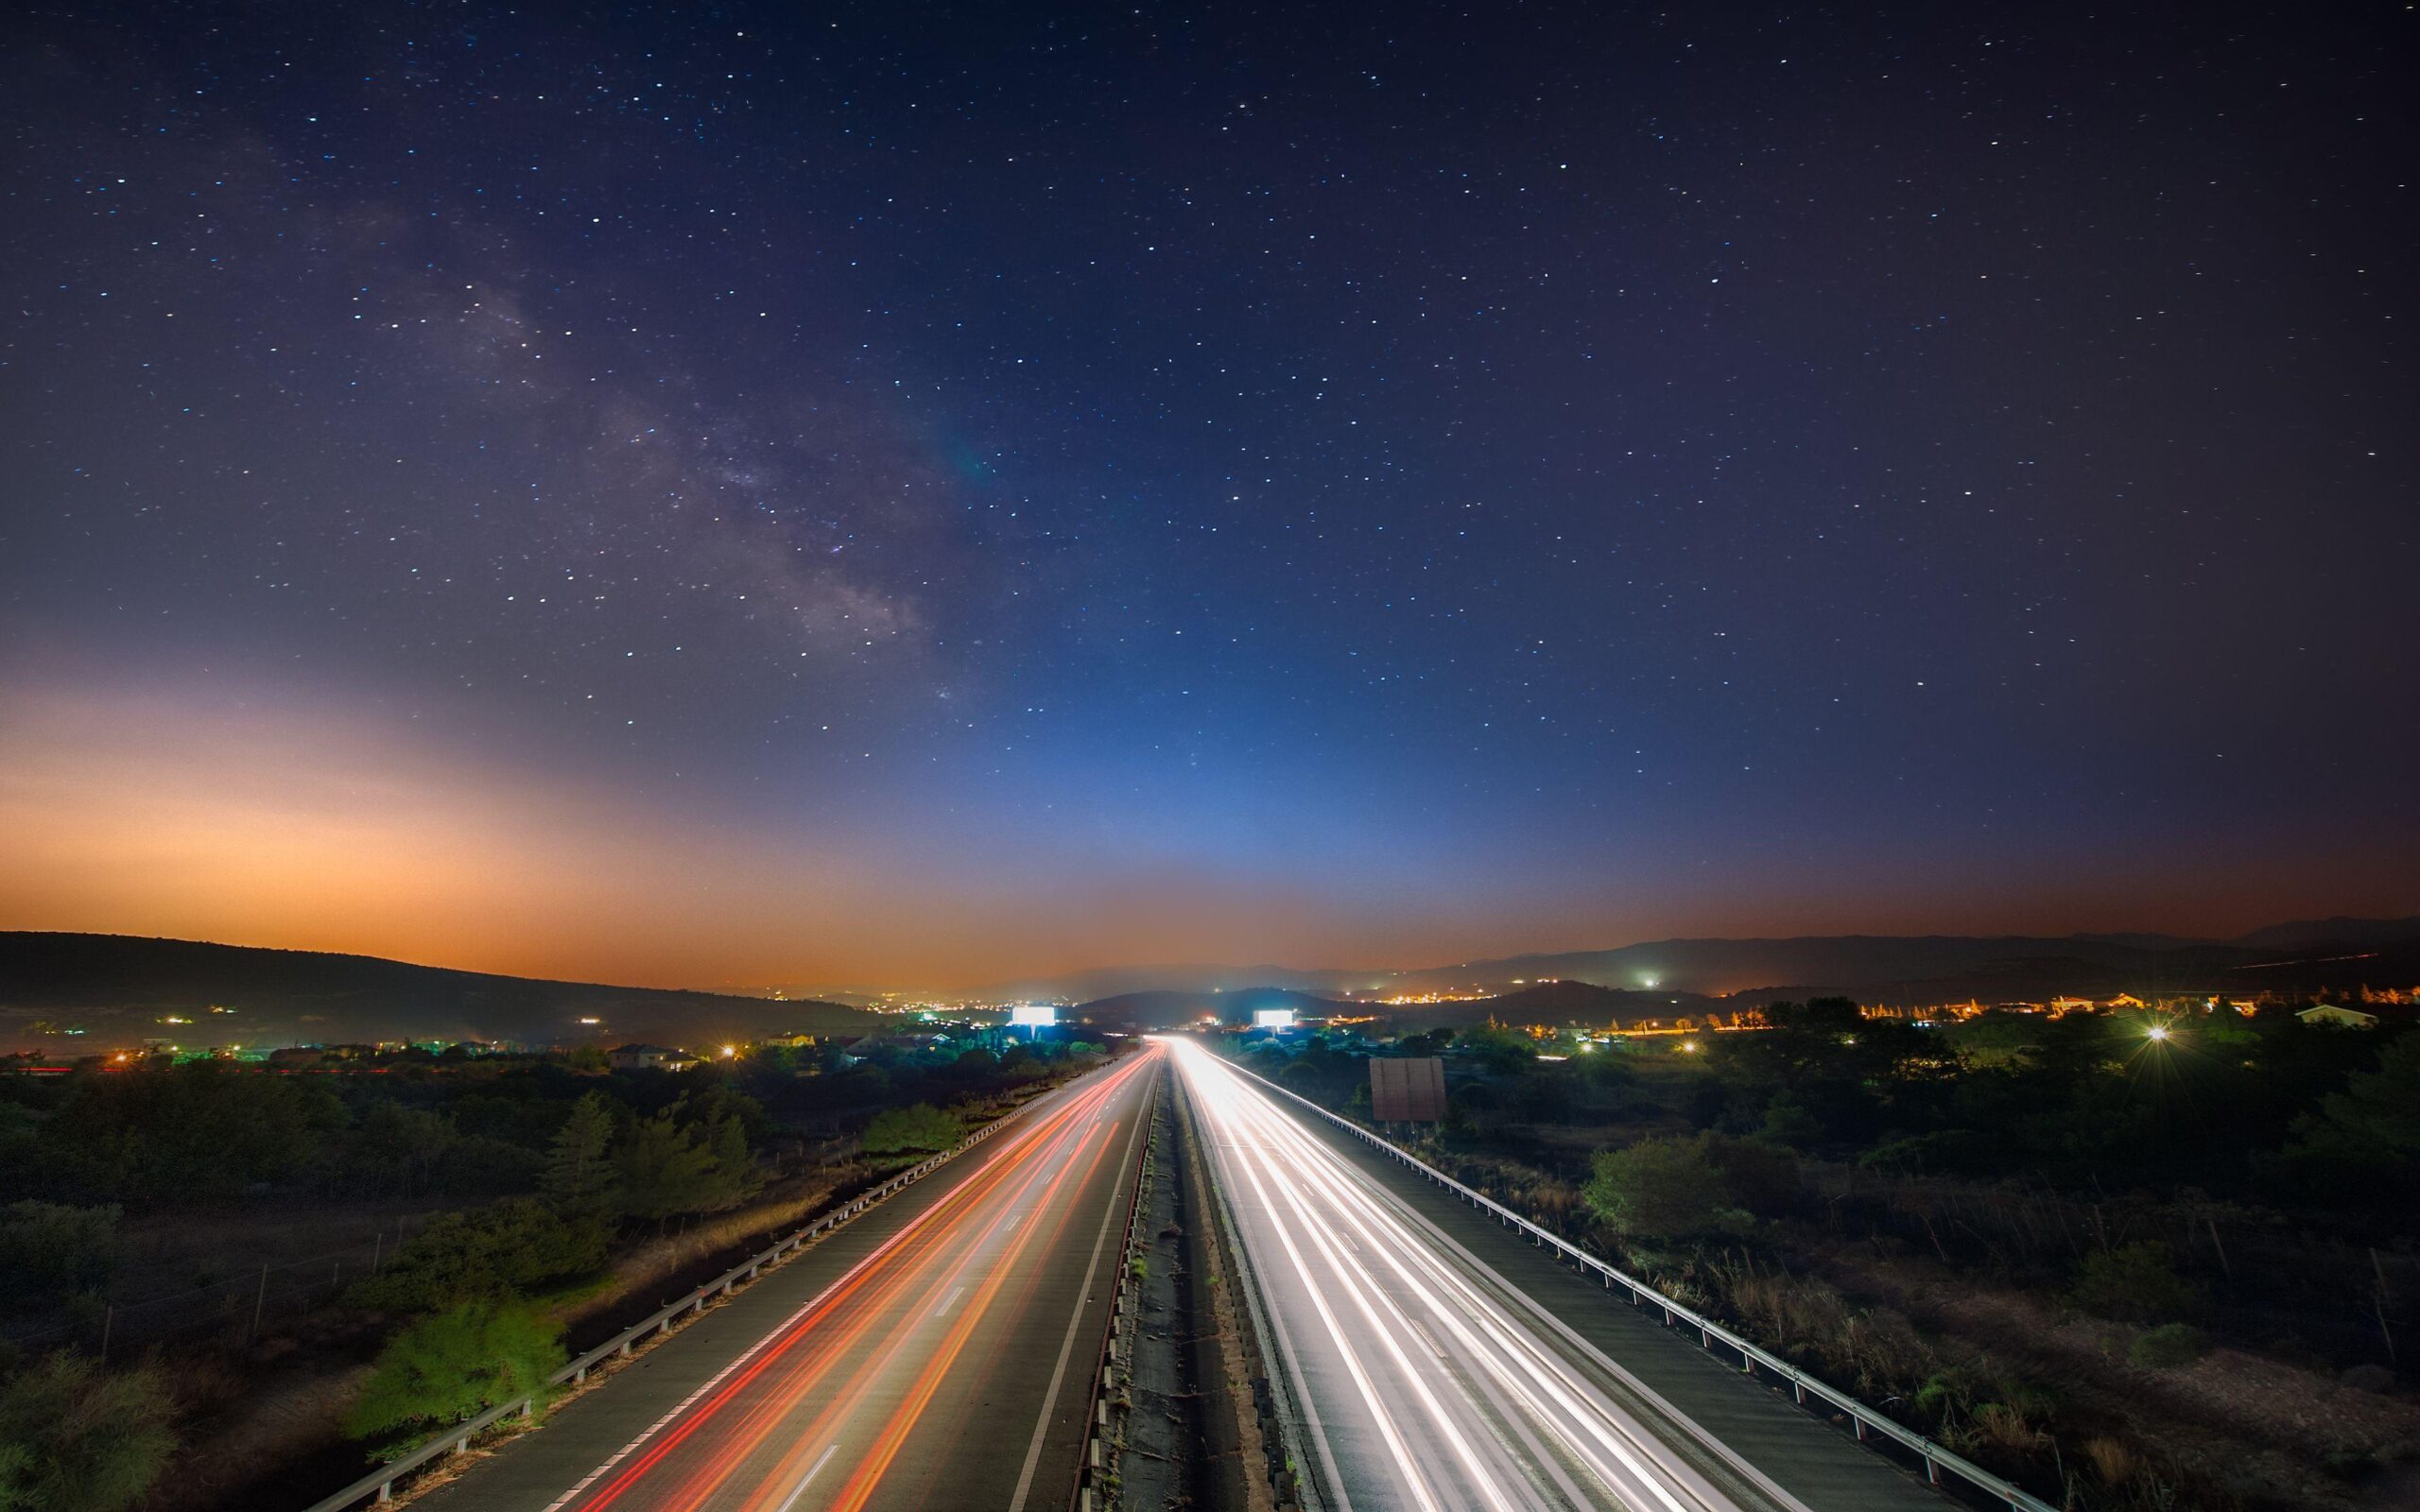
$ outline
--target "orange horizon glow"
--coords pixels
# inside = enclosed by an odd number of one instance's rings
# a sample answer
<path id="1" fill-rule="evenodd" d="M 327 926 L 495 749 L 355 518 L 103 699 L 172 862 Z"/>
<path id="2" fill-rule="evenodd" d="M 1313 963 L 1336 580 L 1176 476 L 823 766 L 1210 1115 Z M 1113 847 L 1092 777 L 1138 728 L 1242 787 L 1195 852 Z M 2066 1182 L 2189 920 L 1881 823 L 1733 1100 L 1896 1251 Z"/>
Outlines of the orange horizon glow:
<path id="1" fill-rule="evenodd" d="M 1113 865 L 1085 853 L 1033 854 L 1034 842 L 751 822 L 686 792 L 670 795 L 590 770 L 568 778 L 544 754 L 471 754 L 406 716 L 329 701 L 229 700 L 177 687 L 0 691 L 0 929 L 111 933 L 360 954 L 503 974 L 721 991 L 819 985 L 946 990 L 1122 965 L 1189 963 L 1380 970 L 1430 968 L 1524 952 L 1602 948 L 1672 936 L 1954 932 L 2053 934 L 2118 927 L 2207 934 L 2313 914 L 2251 897 L 2214 868 L 2187 887 L 2161 885 L 2168 871 L 2111 869 L 2010 907 L 1958 894 L 1924 874 L 1867 896 L 1764 880 L 1755 894 L 1663 893 L 1637 902 L 1556 891 L 1547 902 L 1500 896 L 1440 860 L 1433 895 L 1400 903 L 1348 894 L 1333 870 L 1251 876 L 1163 859 Z M 2272 886 L 2330 901 L 2325 912 L 2390 911 L 2400 883 L 2314 865 L 2308 876 L 2270 876 Z M 2159 898 L 2165 917 L 2146 919 L 2126 899 Z"/>

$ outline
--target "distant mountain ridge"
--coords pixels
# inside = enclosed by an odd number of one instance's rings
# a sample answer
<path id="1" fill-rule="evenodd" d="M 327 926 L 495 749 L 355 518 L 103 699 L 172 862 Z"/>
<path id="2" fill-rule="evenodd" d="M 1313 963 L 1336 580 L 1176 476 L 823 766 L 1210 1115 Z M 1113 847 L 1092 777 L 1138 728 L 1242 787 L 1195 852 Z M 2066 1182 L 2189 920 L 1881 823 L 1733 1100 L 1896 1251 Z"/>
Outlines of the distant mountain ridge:
<path id="1" fill-rule="evenodd" d="M 1972 997 L 2020 998 L 2096 989 L 2179 991 L 2258 988 L 2331 990 L 2361 984 L 2406 987 L 2420 984 L 2420 919 L 2358 919 L 2341 918 L 2281 923 L 2228 939 L 2199 939 L 2152 934 L 2100 934 L 2059 936 L 1860 936 L 1666 939 L 1600 950 L 1530 954 L 1405 971 L 1300 970 L 1274 966 L 1130 968 L 1004 984 L 985 994 L 1089 1002 L 1141 990 L 1194 992 L 1258 986 L 1340 996 L 1463 990 L 1509 991 L 1541 980 L 1579 981 L 1615 988 L 1712 996 L 1789 997 L 1840 992 L 1872 1002 L 1934 1002 Z M 2284 971 L 2256 981 L 2248 972 Z"/>
<path id="2" fill-rule="evenodd" d="M 1718 996 L 1742 1004 L 1840 993 L 1872 1004 L 2039 1001 L 2060 993 L 2344 992 L 2360 986 L 2420 987 L 2420 919 L 2332 919 L 2286 922 L 2221 941 L 2136 934 L 2024 936 L 1876 936 L 1671 939 L 1595 951 L 1533 954 L 1409 971 L 1184 966 L 1119 968 L 1010 983 L 966 996 L 1080 1002 L 1106 1025 L 1159 1028 L 1214 1012 L 1247 1017 L 1252 999 L 1318 1010 L 1317 1003 L 1444 991 L 1502 996 L 1550 984 L 1586 985 L 1620 995 L 1587 1006 L 1651 1016 L 1657 999 L 1686 1012 Z M 836 1003 L 510 977 L 361 956 L 104 935 L 0 932 L 0 1050 L 73 1051 L 80 1039 L 38 1032 L 37 1023 L 85 1028 L 82 1044 L 133 1044 L 147 1038 L 259 1044 L 380 1040 L 649 1040 L 694 1047 L 783 1032 L 866 1033 L 885 1022 L 878 1014 Z M 1495 1009 L 1475 1004 L 1409 1005 L 1389 1014 L 1408 1026 L 1477 1021 Z M 212 1004 L 237 1008 L 235 1015 L 203 1017 Z"/>
<path id="3" fill-rule="evenodd" d="M 784 1032 L 866 1033 L 880 1026 L 879 1016 L 840 1005 L 513 977 L 341 954 L 301 952 L 108 935 L 0 932 L 0 1049 L 71 1054 L 78 1045 L 134 1044 L 149 1037 L 199 1044 L 491 1040 L 531 1042 L 644 1040 L 692 1047 Z M 36 1023 L 85 1029 L 79 1038 L 39 1032 Z M 170 1016 L 192 1020 L 186 1026 L 161 1023 Z M 213 1005 L 235 1008 L 233 1014 L 210 1014 Z"/>

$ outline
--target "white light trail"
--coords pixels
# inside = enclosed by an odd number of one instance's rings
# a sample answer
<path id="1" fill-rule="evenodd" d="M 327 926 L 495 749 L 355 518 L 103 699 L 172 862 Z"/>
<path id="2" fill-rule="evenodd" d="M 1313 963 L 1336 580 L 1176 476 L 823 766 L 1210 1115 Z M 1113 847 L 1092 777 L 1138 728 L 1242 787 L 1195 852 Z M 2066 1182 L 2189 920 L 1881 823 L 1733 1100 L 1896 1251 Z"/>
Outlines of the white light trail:
<path id="1" fill-rule="evenodd" d="M 1269 1306 L 1289 1373 L 1306 1397 L 1321 1456 L 1356 1502 L 1370 1507 L 1486 1507 L 1497 1512 L 1610 1507 L 1637 1512 L 1806 1512 L 1805 1506 L 1539 1309 L 1405 1202 L 1302 1127 L 1285 1108 L 1193 1041 L 1178 1037 L 1169 1042 Z M 1700 1461 L 1726 1464 L 1753 1487 L 1747 1502 L 1715 1484 L 1674 1445 L 1690 1444 Z"/>

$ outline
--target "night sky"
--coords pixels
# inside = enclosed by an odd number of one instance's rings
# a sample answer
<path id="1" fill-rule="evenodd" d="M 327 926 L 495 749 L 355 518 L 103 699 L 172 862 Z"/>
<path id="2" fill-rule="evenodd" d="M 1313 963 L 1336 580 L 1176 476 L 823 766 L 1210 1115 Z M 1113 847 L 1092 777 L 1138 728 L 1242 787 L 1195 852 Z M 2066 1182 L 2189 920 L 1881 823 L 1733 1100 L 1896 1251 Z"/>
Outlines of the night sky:
<path id="1" fill-rule="evenodd" d="M 1392 7 L 16 7 L 0 26 L 0 926 L 150 932 L 634 982 L 946 984 L 1125 960 L 1403 965 L 1685 934 L 2242 928 L 2288 917 L 2420 908 L 2415 581 L 2414 12 L 2396 5 L 2279 9 Z"/>

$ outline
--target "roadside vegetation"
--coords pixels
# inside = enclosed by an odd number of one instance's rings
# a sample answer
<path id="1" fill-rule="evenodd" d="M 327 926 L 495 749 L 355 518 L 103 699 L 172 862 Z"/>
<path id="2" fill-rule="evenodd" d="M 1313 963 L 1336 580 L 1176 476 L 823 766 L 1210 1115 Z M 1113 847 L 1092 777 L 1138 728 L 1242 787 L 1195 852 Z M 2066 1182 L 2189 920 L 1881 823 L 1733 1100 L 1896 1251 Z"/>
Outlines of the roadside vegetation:
<path id="1" fill-rule="evenodd" d="M 1450 1116 L 1414 1141 L 1426 1158 L 2054 1503 L 2081 1509 L 2357 1506 L 2412 1473 L 2420 1411 L 2408 1388 L 2420 1307 L 2420 1033 L 2394 1022 L 2369 1032 L 2309 1026 L 2274 1008 L 2257 1017 L 1991 1014 L 1941 1027 L 1863 1016 L 1853 1003 L 1775 1004 L 1764 1030 L 1653 1039 L 1484 1026 L 1389 1040 L 1333 1033 L 1245 1037 L 1227 1045 L 1253 1071 L 1339 1110 L 1368 1118 L 1368 1057 L 1441 1054 L 1447 1058 Z"/>
<path id="2" fill-rule="evenodd" d="M 242 1470 L 211 1463 L 211 1436 L 242 1431 L 245 1413 L 286 1381 L 303 1395 L 323 1447 L 284 1443 L 340 1469 L 339 1431 L 373 1457 L 392 1456 L 544 1381 L 583 1329 L 610 1328 L 614 1300 L 942 1148 L 1047 1082 L 1099 1059 L 1099 1048 L 1070 1041 L 991 1049 L 913 1041 L 849 1054 L 782 1044 L 715 1058 L 684 1071 L 608 1071 L 601 1057 L 405 1057 L 328 1071 L 273 1072 L 216 1060 L 83 1069 L 64 1077 L 0 1077 L 0 1510 L 223 1505 Z"/>

